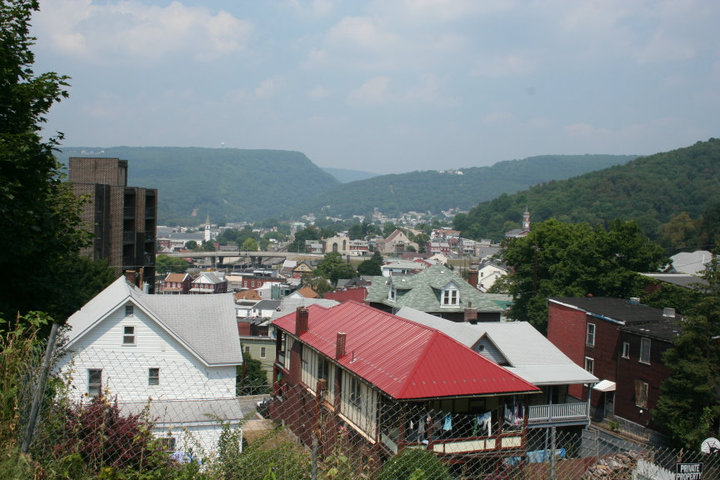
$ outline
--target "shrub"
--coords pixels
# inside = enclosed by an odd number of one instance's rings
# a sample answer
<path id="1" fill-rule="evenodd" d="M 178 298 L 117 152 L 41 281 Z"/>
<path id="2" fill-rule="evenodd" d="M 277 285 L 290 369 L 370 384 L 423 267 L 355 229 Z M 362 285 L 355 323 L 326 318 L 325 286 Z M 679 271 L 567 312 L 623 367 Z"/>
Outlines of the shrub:
<path id="1" fill-rule="evenodd" d="M 116 401 L 111 401 L 105 396 L 94 397 L 89 403 L 59 401 L 46 416 L 39 438 L 32 456 L 50 470 L 60 475 L 79 476 L 81 472 L 107 478 L 115 478 L 119 472 L 147 472 L 156 470 L 160 472 L 172 470 L 175 464 L 157 439 L 151 434 L 152 422 L 144 415 L 123 415 Z"/>
<path id="2" fill-rule="evenodd" d="M 450 480 L 451 477 L 447 468 L 438 457 L 428 450 L 406 448 L 399 454 L 391 458 L 384 466 L 379 476 L 379 480 Z"/>

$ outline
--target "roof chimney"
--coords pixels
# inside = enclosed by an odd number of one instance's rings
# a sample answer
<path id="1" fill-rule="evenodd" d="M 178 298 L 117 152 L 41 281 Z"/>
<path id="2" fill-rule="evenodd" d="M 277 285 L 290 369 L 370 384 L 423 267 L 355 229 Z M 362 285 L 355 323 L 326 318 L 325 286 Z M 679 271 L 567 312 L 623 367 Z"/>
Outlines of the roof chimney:
<path id="1" fill-rule="evenodd" d="M 336 360 L 346 355 L 346 332 L 337 332 L 336 349 L 335 358 Z"/>
<path id="2" fill-rule="evenodd" d="M 476 269 L 469 269 L 468 272 L 467 282 L 474 288 L 478 289 L 478 270 Z"/>
<path id="3" fill-rule="evenodd" d="M 305 307 L 301 306 L 296 309 L 296 316 L 295 335 L 299 337 L 303 333 L 309 331 L 309 323 L 308 321 L 309 317 L 309 313 Z"/>
<path id="4" fill-rule="evenodd" d="M 133 285 L 137 285 L 137 272 L 134 270 L 126 270 L 124 273 L 127 282 Z"/>
<path id="5" fill-rule="evenodd" d="M 666 318 L 675 318 L 675 309 L 671 307 L 666 307 L 664 308 L 663 309 L 663 317 Z"/>
<path id="6" fill-rule="evenodd" d="M 466 309 L 465 307 L 464 314 L 464 322 L 468 323 L 475 324 L 477 323 L 478 311 L 472 308 L 472 303 L 468 301 L 468 305 Z"/>

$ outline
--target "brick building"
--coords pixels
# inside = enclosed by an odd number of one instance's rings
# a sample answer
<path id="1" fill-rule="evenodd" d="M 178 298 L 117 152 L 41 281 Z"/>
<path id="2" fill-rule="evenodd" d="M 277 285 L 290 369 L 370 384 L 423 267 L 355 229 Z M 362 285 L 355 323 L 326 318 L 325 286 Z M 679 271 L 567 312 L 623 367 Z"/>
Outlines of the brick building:
<path id="1" fill-rule="evenodd" d="M 157 190 L 127 186 L 128 161 L 115 158 L 100 158 L 70 157 L 69 162 L 69 180 L 73 185 L 75 195 L 87 195 L 90 201 L 84 205 L 82 220 L 88 230 L 94 233 L 93 245 L 82 250 L 81 254 L 87 255 L 94 259 L 107 259 L 111 267 L 120 273 L 130 270 L 138 272 L 138 287 L 147 284 L 151 292 L 154 290 L 155 276 L 155 254 L 157 206 Z"/>
<path id="2" fill-rule="evenodd" d="M 598 418 L 602 417 L 625 421 L 627 428 L 642 427 L 653 427 L 650 411 L 656 406 L 660 391 L 660 384 L 669 374 L 669 369 L 662 363 L 662 355 L 670 346 L 679 333 L 679 321 L 673 309 L 659 309 L 640 304 L 635 300 L 600 297 L 586 297 L 568 298 L 549 298 L 548 339 L 576 363 L 599 378 L 601 382 L 594 386 L 591 393 L 591 404 Z M 577 398 L 585 398 L 587 386 L 572 385 L 568 393 Z"/>

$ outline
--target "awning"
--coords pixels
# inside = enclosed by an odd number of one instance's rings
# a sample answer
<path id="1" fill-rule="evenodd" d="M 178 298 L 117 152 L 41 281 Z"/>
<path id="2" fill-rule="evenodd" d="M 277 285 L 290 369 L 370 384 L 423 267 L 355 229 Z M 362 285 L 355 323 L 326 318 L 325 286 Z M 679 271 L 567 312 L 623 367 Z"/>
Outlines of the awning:
<path id="1" fill-rule="evenodd" d="M 593 387 L 593 390 L 596 390 L 602 392 L 614 392 L 616 389 L 616 383 L 608 380 L 602 380 Z"/>

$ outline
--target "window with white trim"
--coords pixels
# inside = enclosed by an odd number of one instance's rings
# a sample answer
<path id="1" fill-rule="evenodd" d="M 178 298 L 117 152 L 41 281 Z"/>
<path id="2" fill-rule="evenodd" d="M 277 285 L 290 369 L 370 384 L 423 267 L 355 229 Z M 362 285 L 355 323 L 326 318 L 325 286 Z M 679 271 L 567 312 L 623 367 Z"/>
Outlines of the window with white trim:
<path id="1" fill-rule="evenodd" d="M 595 345 L 595 339 L 596 325 L 593 323 L 588 323 L 586 327 L 586 345 L 592 347 L 596 346 Z"/>
<path id="2" fill-rule="evenodd" d="M 444 289 L 442 293 L 441 304 L 443 306 L 455 306 L 459 305 L 459 291 L 454 287 L 449 287 Z"/>
<path id="3" fill-rule="evenodd" d="M 585 367 L 584 365 L 585 370 L 592 374 L 594 373 L 594 359 L 590 357 L 585 357 Z"/>
<path id="4" fill-rule="evenodd" d="M 622 358 L 628 359 L 630 356 L 630 343 L 628 342 L 623 342 L 622 349 L 622 355 L 621 353 Z"/>
<path id="5" fill-rule="evenodd" d="M 88 369 L 88 395 L 92 397 L 100 395 L 102 391 L 102 369 Z"/>
<path id="6" fill-rule="evenodd" d="M 260 358 L 266 358 L 266 347 L 261 347 L 260 352 Z"/>
<path id="7" fill-rule="evenodd" d="M 135 327 L 133 326 L 124 326 L 123 331 L 123 345 L 134 345 L 135 343 Z"/>
<path id="8" fill-rule="evenodd" d="M 642 339 L 641 337 L 639 362 L 650 365 L 651 346 L 651 342 L 650 338 L 644 337 Z"/>
<path id="9" fill-rule="evenodd" d="M 160 369 L 158 368 L 149 368 L 148 371 L 148 385 L 152 386 L 159 385 L 160 377 Z"/>

